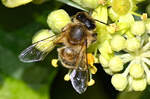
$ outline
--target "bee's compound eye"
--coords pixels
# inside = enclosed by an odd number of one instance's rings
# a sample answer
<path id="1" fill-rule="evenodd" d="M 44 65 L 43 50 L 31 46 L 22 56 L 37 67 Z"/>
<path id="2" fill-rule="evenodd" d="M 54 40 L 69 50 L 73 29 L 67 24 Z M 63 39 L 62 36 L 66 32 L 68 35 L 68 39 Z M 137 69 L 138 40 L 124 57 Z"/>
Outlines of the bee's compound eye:
<path id="1" fill-rule="evenodd" d="M 80 21 L 83 22 L 84 22 L 86 17 L 84 13 L 79 13 L 76 18 Z"/>

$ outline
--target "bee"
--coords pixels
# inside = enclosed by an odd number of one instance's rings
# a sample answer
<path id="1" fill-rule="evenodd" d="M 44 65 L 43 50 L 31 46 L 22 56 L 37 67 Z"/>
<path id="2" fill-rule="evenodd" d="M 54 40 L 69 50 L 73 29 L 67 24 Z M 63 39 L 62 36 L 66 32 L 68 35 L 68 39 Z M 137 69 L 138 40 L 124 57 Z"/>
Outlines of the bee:
<path id="1" fill-rule="evenodd" d="M 19 59 L 23 62 L 29 62 L 27 63 L 33 62 L 40 61 L 44 59 L 48 53 L 52 50 L 47 50 L 52 48 L 50 47 L 54 47 L 52 46 L 44 48 L 43 49 L 45 50 L 42 51 L 38 50 L 36 46 L 41 42 L 48 42 L 52 41 L 54 46 L 55 46 L 59 44 L 63 44 L 61 45 L 63 46 L 57 49 L 58 53 L 58 58 L 64 67 L 69 69 L 70 71 L 71 69 L 70 78 L 71 82 L 74 89 L 80 94 L 86 91 L 88 85 L 86 84 L 89 82 L 90 76 L 90 69 L 89 71 L 90 66 L 87 61 L 87 49 L 90 45 L 96 41 L 96 38 L 97 34 L 93 31 L 96 29 L 95 20 L 91 18 L 91 16 L 86 12 L 78 12 L 77 14 L 72 17 L 72 22 L 66 25 L 62 30 L 60 34 L 52 36 L 34 43 L 23 51 L 22 52 L 19 56 Z"/>

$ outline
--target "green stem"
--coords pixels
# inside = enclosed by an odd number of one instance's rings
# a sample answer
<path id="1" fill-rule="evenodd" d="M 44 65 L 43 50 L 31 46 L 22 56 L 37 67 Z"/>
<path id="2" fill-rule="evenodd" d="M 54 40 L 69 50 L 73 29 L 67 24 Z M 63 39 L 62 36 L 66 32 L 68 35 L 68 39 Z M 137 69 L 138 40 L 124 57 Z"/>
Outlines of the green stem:
<path id="1" fill-rule="evenodd" d="M 136 16 L 141 17 L 142 15 L 135 12 L 132 12 L 130 13 Z"/>

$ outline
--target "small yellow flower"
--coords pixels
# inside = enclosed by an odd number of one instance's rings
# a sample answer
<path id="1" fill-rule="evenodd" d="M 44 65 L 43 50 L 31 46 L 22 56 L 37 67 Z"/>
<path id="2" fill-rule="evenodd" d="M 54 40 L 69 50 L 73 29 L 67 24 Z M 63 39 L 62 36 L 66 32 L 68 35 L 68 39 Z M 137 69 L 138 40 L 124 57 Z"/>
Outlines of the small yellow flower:
<path id="1" fill-rule="evenodd" d="M 109 68 L 114 72 L 118 72 L 122 70 L 123 68 L 123 62 L 121 58 L 117 56 L 115 56 L 111 58 L 109 62 Z"/>
<path id="2" fill-rule="evenodd" d="M 115 12 L 116 13 L 119 15 L 124 15 L 128 13 L 132 8 L 131 4 L 132 6 L 132 4 L 130 0 L 112 0 L 112 8 Z"/>
<path id="3" fill-rule="evenodd" d="M 115 74 L 108 68 L 104 68 L 104 70 L 107 74 L 111 75 Z"/>
<path id="4" fill-rule="evenodd" d="M 130 74 L 133 78 L 138 79 L 138 78 L 142 78 L 144 74 L 144 70 L 142 66 L 140 65 L 142 64 L 131 64 L 130 69 Z"/>
<path id="5" fill-rule="evenodd" d="M 147 86 L 146 79 L 133 79 L 132 83 L 132 87 L 134 91 L 143 91 L 146 87 Z"/>
<path id="6" fill-rule="evenodd" d="M 113 37 L 111 41 L 111 46 L 112 50 L 117 51 L 123 50 L 125 47 L 124 45 L 126 41 L 125 38 L 120 35 L 117 35 L 113 36 Z"/>
<path id="7" fill-rule="evenodd" d="M 109 61 L 104 57 L 101 55 L 99 57 L 100 64 L 101 63 L 104 68 L 108 67 L 108 65 Z"/>
<path id="8" fill-rule="evenodd" d="M 130 38 L 126 40 L 126 48 L 127 50 L 132 52 L 138 50 L 140 47 L 140 41 L 136 38 Z"/>
<path id="9" fill-rule="evenodd" d="M 135 35 L 140 36 L 145 33 L 145 25 L 143 21 L 135 21 L 131 28 L 131 32 Z"/>
<path id="10" fill-rule="evenodd" d="M 127 78 L 125 77 L 121 74 L 115 74 L 114 76 L 113 74 L 111 81 L 112 85 L 117 89 L 115 90 L 123 91 L 126 87 L 128 83 Z"/>

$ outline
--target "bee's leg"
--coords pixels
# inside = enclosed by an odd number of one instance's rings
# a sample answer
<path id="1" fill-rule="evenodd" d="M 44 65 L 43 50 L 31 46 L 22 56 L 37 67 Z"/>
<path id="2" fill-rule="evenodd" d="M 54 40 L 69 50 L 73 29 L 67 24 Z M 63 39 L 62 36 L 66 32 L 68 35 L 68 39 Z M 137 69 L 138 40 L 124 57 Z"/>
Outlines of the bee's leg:
<path id="1" fill-rule="evenodd" d="M 77 57 L 76 63 L 75 66 L 78 70 L 78 68 L 84 70 L 85 70 L 85 66 L 87 64 L 81 61 L 85 61 L 83 59 L 87 57 L 83 57 L 86 55 L 83 55 L 87 53 L 85 52 L 86 48 L 86 44 L 84 44 L 81 49 L 78 56 Z M 82 62 L 82 63 L 81 64 L 81 62 Z M 80 67 L 79 68 L 79 66 L 80 66 Z"/>
<path id="2" fill-rule="evenodd" d="M 64 43 L 65 39 L 65 33 L 63 33 L 57 38 L 56 39 L 54 43 L 56 44 L 60 44 Z"/>
<path id="3" fill-rule="evenodd" d="M 68 24 L 60 30 L 63 32 L 67 32 L 67 29 L 68 31 L 71 25 L 72 27 L 72 24 L 70 23 Z"/>

